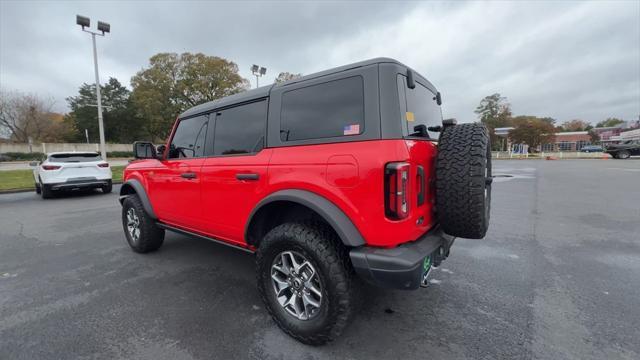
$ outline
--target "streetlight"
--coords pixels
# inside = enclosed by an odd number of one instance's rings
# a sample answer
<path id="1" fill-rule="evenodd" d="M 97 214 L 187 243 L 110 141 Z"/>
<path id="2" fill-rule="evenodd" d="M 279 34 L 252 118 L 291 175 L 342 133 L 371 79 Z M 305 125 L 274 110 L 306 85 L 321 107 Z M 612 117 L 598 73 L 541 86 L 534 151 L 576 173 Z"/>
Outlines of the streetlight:
<path id="1" fill-rule="evenodd" d="M 100 144 L 101 156 L 106 162 L 106 150 L 103 121 L 102 110 L 102 103 L 101 99 L 99 75 L 97 58 L 96 41 L 96 35 L 105 36 L 105 33 L 110 33 L 110 24 L 99 21 L 97 27 L 100 33 L 84 29 L 90 27 L 90 18 L 78 15 L 76 17 L 76 23 L 82 27 L 82 31 L 92 34 L 93 51 L 95 74 L 96 91 L 98 114 Z"/>
<path id="2" fill-rule="evenodd" d="M 266 74 L 266 70 L 268 70 L 264 67 L 259 67 L 259 66 L 254 64 L 251 68 L 252 73 L 256 76 L 256 89 L 259 85 L 259 77 L 260 77 Z"/>

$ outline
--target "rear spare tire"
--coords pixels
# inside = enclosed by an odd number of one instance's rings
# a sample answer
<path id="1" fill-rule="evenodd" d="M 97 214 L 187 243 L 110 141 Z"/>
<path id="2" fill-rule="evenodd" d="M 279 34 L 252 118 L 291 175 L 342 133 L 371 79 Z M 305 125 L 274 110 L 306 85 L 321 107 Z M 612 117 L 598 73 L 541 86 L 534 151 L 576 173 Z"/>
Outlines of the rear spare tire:
<path id="1" fill-rule="evenodd" d="M 436 167 L 436 209 L 437 219 L 446 233 L 457 237 L 479 239 L 484 237 L 489 226 L 492 175 L 491 170 L 491 153 L 488 129 L 481 123 L 469 123 L 445 127 L 439 139 Z"/>

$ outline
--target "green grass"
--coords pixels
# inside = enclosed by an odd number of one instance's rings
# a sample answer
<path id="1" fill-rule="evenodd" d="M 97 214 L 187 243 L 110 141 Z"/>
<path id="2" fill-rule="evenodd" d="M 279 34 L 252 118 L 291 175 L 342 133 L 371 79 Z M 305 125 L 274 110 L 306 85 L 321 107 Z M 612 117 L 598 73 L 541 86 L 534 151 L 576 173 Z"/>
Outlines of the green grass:
<path id="1" fill-rule="evenodd" d="M 14 170 L 0 171 L 0 191 L 7 190 L 32 189 L 34 188 L 34 181 L 31 169 L 27 170 Z M 122 180 L 122 175 L 124 166 L 112 166 L 113 180 L 114 182 L 118 182 Z"/>

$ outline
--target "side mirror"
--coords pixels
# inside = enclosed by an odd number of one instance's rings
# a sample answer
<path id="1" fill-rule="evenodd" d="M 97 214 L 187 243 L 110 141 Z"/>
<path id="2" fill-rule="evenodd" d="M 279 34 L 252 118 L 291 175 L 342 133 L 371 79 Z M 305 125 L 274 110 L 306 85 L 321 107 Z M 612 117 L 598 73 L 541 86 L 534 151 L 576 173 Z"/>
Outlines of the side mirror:
<path id="1" fill-rule="evenodd" d="M 39 164 L 39 162 L 37 161 L 33 161 L 29 163 L 29 166 L 33 167 L 37 167 Z"/>
<path id="2" fill-rule="evenodd" d="M 133 147 L 134 158 L 139 159 L 153 159 L 157 158 L 156 149 L 154 145 L 150 142 L 144 142 L 140 141 L 138 142 L 134 142 Z"/>

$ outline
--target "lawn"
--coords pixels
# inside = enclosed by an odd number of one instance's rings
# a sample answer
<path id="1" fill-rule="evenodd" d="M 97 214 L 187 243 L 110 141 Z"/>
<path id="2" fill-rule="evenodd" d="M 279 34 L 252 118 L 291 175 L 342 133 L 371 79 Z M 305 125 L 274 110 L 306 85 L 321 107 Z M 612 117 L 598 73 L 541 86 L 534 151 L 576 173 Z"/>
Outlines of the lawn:
<path id="1" fill-rule="evenodd" d="M 29 189 L 34 189 L 34 181 L 31 168 L 28 170 L 14 170 L 0 171 L 0 191 L 6 190 Z M 115 182 L 120 182 L 122 179 L 122 173 L 125 166 L 112 166 L 113 180 Z"/>

